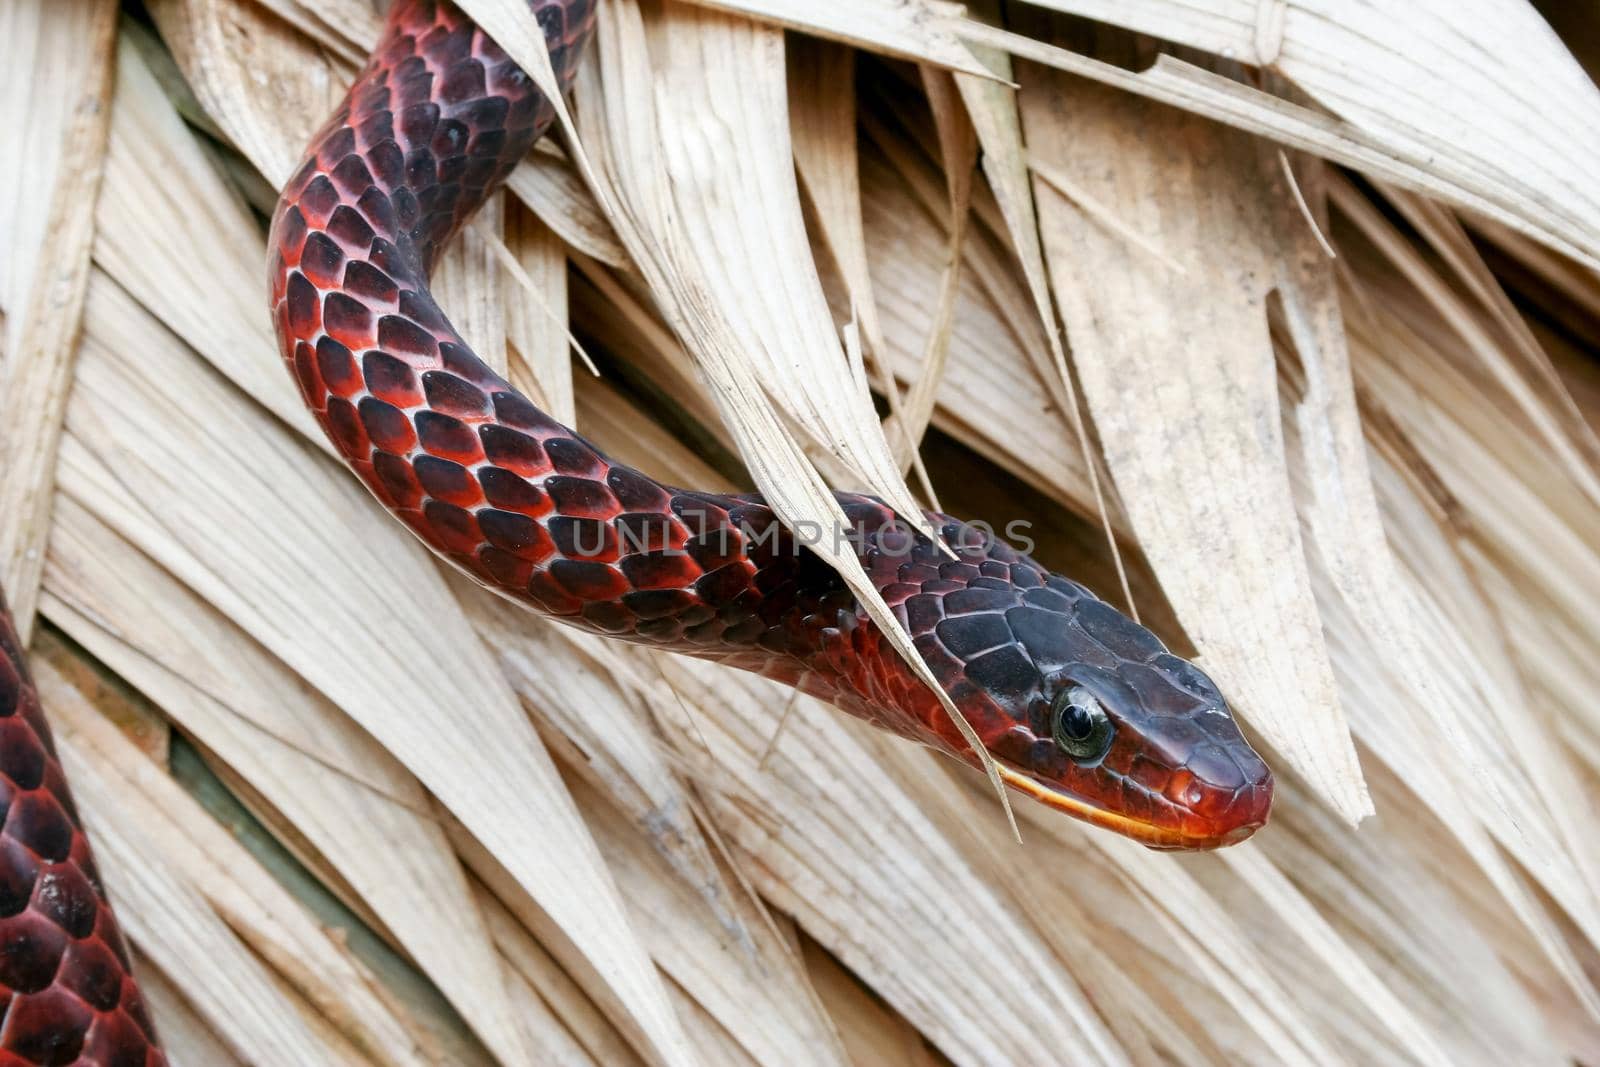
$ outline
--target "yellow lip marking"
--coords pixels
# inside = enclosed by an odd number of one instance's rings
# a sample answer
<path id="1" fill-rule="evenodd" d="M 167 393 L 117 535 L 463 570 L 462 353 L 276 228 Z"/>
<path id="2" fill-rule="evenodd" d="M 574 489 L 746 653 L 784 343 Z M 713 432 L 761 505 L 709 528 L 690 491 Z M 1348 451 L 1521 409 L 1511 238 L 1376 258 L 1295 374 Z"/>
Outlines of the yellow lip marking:
<path id="1" fill-rule="evenodd" d="M 1158 847 L 1202 848 L 1216 845 L 1213 841 L 1184 834 L 1180 831 L 1160 827 L 1094 806 L 1085 801 L 1042 785 L 1030 777 L 1001 763 L 997 763 L 1000 777 L 1007 785 L 1056 809 L 1069 813 L 1094 825 L 1115 831 L 1147 845 Z"/>

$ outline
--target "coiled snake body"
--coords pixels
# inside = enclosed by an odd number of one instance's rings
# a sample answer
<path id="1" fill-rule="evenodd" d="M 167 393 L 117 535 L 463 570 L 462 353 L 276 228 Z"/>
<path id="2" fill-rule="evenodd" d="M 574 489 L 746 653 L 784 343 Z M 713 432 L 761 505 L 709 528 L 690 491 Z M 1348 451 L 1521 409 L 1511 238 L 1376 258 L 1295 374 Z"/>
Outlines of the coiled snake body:
<path id="1" fill-rule="evenodd" d="M 568 624 L 753 670 L 801 688 L 877 725 L 974 765 L 979 762 L 941 706 L 877 629 L 839 577 L 780 524 L 758 494 L 727 496 L 672 487 L 615 462 L 536 407 L 476 357 L 432 299 L 427 277 L 438 252 L 552 123 L 552 104 L 483 31 L 448 0 L 397 0 L 373 56 L 283 192 L 269 239 L 271 308 L 282 353 L 320 425 L 367 488 L 434 550 L 481 582 Z M 1156 848 L 1208 848 L 1243 840 L 1266 821 L 1273 777 L 1242 737 L 1219 691 L 1203 673 L 1091 593 L 971 526 L 930 513 L 955 558 L 908 529 L 876 498 L 839 493 L 862 565 L 1015 790 Z M 159 1063 L 110 914 L 99 891 L 14 644 L 0 644 L 0 726 L 12 724 L 0 768 L 10 807 L 0 847 L 0 984 L 5 992 L 0 1064 L 73 1062 L 69 1045 L 93 1063 Z M 564 86 L 570 82 L 594 25 L 594 0 L 529 0 Z M 41 920 L 40 858 L 61 853 L 66 841 L 72 852 L 52 870 L 82 873 L 76 927 Z M 40 1053 L 37 1027 L 53 1012 L 63 1044 Z M 113 1030 L 130 1041 L 126 1059 L 95 1051 Z M 119 981 L 120 1006 L 95 1016 Z"/>

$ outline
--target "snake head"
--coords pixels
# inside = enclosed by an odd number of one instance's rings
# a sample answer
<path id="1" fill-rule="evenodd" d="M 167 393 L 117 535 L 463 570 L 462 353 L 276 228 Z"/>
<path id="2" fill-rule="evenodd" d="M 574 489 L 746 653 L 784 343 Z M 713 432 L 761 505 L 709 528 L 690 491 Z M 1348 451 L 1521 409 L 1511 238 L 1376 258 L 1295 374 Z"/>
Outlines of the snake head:
<path id="1" fill-rule="evenodd" d="M 1052 807 L 1159 849 L 1206 849 L 1242 842 L 1267 822 L 1273 794 L 1273 774 L 1244 739 L 1217 687 L 1197 667 L 1165 650 L 1151 634 L 1096 600 L 1081 601 L 1072 626 L 1131 651 L 1126 640 L 1138 631 L 1138 656 L 1117 656 L 1117 662 L 1073 660 L 1041 671 L 1039 695 L 1029 701 L 1024 715 L 989 745 L 1007 785 Z M 1082 612 L 1083 604 L 1099 605 Z"/>
<path id="2" fill-rule="evenodd" d="M 1114 609 L 1081 585 L 1047 571 L 1027 556 L 942 515 L 947 543 L 965 545 L 964 560 L 934 563 L 931 555 L 881 572 L 924 659 L 983 742 L 1008 786 L 1047 805 L 1159 849 L 1208 849 L 1241 842 L 1266 823 L 1273 795 L 1273 774 L 1246 741 L 1218 687 L 1197 666 L 1171 653 L 1156 635 Z M 976 767 L 980 761 L 939 712 L 924 718 L 939 736 L 929 742 Z"/>

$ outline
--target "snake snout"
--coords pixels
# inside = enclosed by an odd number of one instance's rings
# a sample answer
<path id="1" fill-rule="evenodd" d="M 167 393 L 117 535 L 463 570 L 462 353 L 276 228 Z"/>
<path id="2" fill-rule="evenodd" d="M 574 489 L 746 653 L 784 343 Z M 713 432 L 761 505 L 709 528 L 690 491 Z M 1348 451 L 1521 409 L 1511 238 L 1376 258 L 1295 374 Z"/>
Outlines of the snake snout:
<path id="1" fill-rule="evenodd" d="M 1185 830 L 1196 839 L 1200 847 L 1219 847 L 1238 843 L 1246 839 L 1268 822 L 1274 791 L 1274 781 L 1270 768 L 1247 746 L 1228 747 L 1209 745 L 1196 749 L 1169 788 L 1169 798 L 1185 810 Z"/>

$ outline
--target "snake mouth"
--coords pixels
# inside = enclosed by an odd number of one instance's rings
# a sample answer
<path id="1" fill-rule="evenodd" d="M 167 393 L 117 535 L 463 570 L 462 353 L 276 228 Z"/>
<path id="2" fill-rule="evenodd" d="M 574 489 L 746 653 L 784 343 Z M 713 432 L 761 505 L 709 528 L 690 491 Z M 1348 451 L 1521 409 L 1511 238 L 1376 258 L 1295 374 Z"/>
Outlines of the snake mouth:
<path id="1" fill-rule="evenodd" d="M 1098 827 L 1110 830 L 1158 851 L 1204 851 L 1228 846 L 1244 841 L 1265 823 L 1265 815 L 1229 826 L 1215 826 L 1196 831 L 1185 824 L 1189 819 L 1172 826 L 1142 820 L 1099 806 L 1085 799 L 1047 785 L 997 759 L 996 764 L 1001 779 L 1013 789 L 1057 810 Z M 1267 795 L 1270 799 L 1270 784 Z"/>

